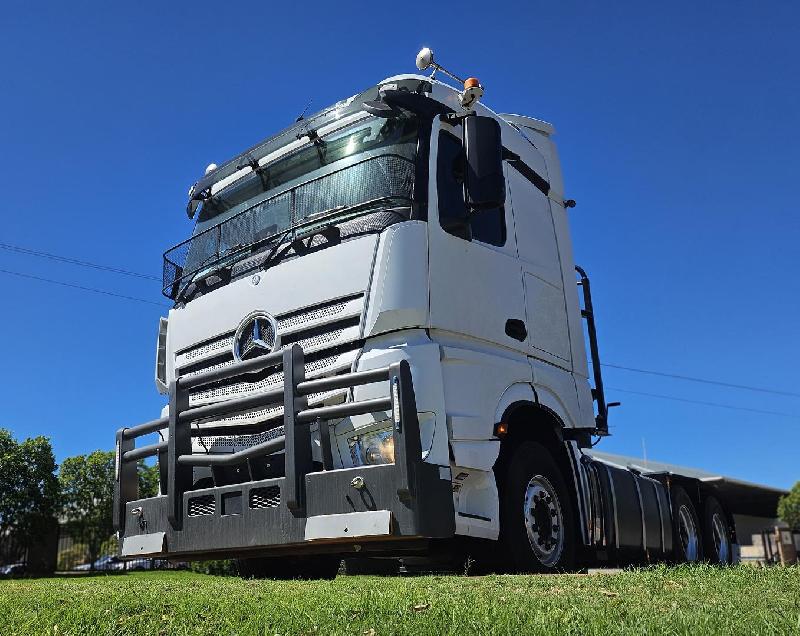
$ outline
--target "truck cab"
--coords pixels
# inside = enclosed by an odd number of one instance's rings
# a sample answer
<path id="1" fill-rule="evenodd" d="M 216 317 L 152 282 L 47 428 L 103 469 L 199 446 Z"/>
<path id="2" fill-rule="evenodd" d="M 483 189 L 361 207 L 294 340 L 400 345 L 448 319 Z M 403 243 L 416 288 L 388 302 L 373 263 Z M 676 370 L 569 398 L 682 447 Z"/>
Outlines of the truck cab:
<path id="1" fill-rule="evenodd" d="M 426 75 L 393 76 L 288 128 L 220 166 L 212 165 L 190 190 L 187 211 L 194 220 L 193 235 L 164 254 L 164 294 L 175 303 L 159 326 L 155 384 L 168 400 L 160 419 L 118 431 L 115 517 L 123 556 L 159 555 L 183 559 L 237 557 L 245 573 L 325 573 L 343 556 L 428 555 L 440 541 L 463 537 L 499 542 L 505 561 L 519 571 L 569 568 L 587 553 L 669 555 L 675 547 L 667 484 L 635 473 L 616 474 L 584 453 L 594 435 L 608 434 L 587 277 L 576 278 L 564 191 L 552 125 L 527 116 L 495 114 L 474 96 L 478 81 L 467 80 L 463 91 Z M 133 475 L 137 461 L 150 455 L 159 459 L 161 496 L 139 500 Z M 594 348 L 592 383 L 587 361 L 585 332 Z M 136 438 L 156 433 L 157 443 L 137 447 Z M 636 528 L 621 532 L 627 505 Z"/>

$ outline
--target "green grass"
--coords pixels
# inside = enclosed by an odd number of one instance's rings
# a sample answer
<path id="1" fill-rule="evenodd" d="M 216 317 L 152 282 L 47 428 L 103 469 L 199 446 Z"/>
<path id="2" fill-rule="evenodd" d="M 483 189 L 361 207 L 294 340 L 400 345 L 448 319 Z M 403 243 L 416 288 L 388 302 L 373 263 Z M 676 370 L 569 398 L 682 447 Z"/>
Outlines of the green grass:
<path id="1" fill-rule="evenodd" d="M 742 566 L 723 569 L 704 567 L 657 567 L 616 574 L 470 577 L 448 576 L 397 577 L 393 578 L 342 576 L 331 582 L 283 582 L 243 580 L 186 573 L 147 573 L 111 576 L 0 581 L 0 622 L 3 634 L 164 636 L 190 634 L 252 635 L 297 634 L 583 634 L 800 634 L 800 567 L 763 570 Z"/>

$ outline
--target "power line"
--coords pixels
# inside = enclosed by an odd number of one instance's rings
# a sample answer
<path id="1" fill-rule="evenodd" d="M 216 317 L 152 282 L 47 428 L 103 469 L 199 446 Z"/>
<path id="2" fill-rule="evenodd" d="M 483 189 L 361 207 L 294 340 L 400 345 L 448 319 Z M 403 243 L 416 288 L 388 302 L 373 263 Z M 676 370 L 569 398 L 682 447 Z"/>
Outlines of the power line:
<path id="1" fill-rule="evenodd" d="M 800 398 L 800 393 L 779 390 L 725 382 L 697 377 L 607 363 L 600 363 L 604 367 L 650 375 L 750 391 Z M 5 243 L 0 243 L 0 249 L 90 268 L 139 278 L 161 282 L 161 278 L 153 275 L 133 271 L 117 267 L 104 265 L 54 254 L 42 251 Z M 170 306 L 163 303 L 157 302 L 98 289 L 7 270 L 0 270 L 3 273 L 27 278 L 115 297 L 162 306 Z M 695 402 L 695 401 L 652 394 L 651 397 L 659 397 L 681 401 Z M 712 403 L 698 402 L 697 403 L 726 408 L 740 408 L 731 406 Z M 784 413 L 754 410 L 758 412 L 794 417 L 795 416 Z M 620 389 L 615 389 L 623 392 L 636 393 Z"/>
<path id="2" fill-rule="evenodd" d="M 108 291 L 91 287 L 87 287 L 79 285 L 37 276 L 29 274 L 2 269 L 0 269 L 0 273 L 39 281 L 66 287 L 82 290 L 133 301 L 155 305 L 164 307 L 169 305 L 159 302 L 141 298 L 119 294 L 115 292 Z"/>
<path id="3" fill-rule="evenodd" d="M 671 378 L 714 385 L 747 390 L 752 391 L 794 397 L 800 397 L 800 393 L 791 392 L 751 386 L 730 383 L 695 377 L 630 367 L 608 363 L 601 363 L 601 366 L 645 374 Z"/>
<path id="4" fill-rule="evenodd" d="M 136 272 L 117 267 L 109 266 L 63 256 L 19 246 L 4 243 L 0 243 L 0 249 L 4 250 L 48 259 L 80 266 L 144 279 L 157 281 L 161 282 L 161 278 L 153 275 Z"/>
<path id="5" fill-rule="evenodd" d="M 662 399 L 681 402 L 742 411 L 786 417 L 794 419 L 800 419 L 800 416 L 789 413 L 783 412 L 764 410 L 719 403 L 695 400 L 660 394 L 629 390 L 616 387 L 605 387 L 611 390 L 620 392 Z"/>

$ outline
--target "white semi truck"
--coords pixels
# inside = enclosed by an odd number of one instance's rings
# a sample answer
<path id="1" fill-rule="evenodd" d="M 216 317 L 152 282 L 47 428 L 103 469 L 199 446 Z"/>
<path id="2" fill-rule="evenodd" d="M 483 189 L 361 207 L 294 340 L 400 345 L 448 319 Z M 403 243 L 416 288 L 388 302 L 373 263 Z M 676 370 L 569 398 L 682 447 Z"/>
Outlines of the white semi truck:
<path id="1" fill-rule="evenodd" d="M 566 570 L 592 563 L 632 563 L 659 560 L 730 562 L 735 558 L 734 512 L 774 516 L 773 502 L 756 502 L 744 486 L 668 473 L 644 474 L 592 458 L 590 446 L 609 432 L 588 277 L 573 261 L 565 195 L 552 125 L 532 117 L 494 113 L 480 102 L 484 90 L 476 78 L 461 80 L 435 62 L 429 49 L 421 50 L 416 64 L 464 84 L 455 88 L 428 75 L 397 75 L 297 123 L 220 166 L 212 164 L 189 192 L 188 215 L 197 220 L 190 238 L 164 254 L 164 292 L 175 304 L 159 325 L 155 382 L 169 402 L 159 419 L 117 431 L 115 520 L 123 557 L 157 556 L 178 559 L 237 558 L 243 575 L 332 577 L 341 558 L 380 559 L 436 556 L 456 545 L 482 546 L 497 566 L 518 571 Z M 137 461 L 154 455 L 160 467 L 160 496 L 140 500 L 137 491 Z M 156 433 L 157 442 L 136 446 L 137 438 Z"/>

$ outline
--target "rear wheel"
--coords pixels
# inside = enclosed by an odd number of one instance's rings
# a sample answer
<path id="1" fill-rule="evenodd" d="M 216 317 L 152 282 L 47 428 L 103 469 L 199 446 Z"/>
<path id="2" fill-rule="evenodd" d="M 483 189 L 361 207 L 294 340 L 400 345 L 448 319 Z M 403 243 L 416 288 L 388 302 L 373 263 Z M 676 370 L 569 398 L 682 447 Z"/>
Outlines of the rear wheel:
<path id="1" fill-rule="evenodd" d="M 558 465 L 544 446 L 536 442 L 525 442 L 517 448 L 508 466 L 502 490 L 500 540 L 508 556 L 513 570 L 524 572 L 552 572 L 572 568 L 575 558 L 575 533 L 571 501 Z"/>
<path id="2" fill-rule="evenodd" d="M 674 549 L 677 560 L 683 562 L 696 562 L 702 560 L 702 543 L 698 518 L 694 505 L 686 492 L 681 486 L 676 485 L 671 488 L 672 509 L 674 536 Z"/>
<path id="3" fill-rule="evenodd" d="M 732 563 L 733 558 L 732 551 L 732 533 L 724 510 L 718 500 L 713 497 L 707 497 L 704 508 L 703 527 L 704 549 L 705 555 L 710 563 L 725 565 Z"/>
<path id="4" fill-rule="evenodd" d="M 319 579 L 334 579 L 337 573 L 340 563 L 340 559 L 324 556 L 318 557 L 286 557 L 238 559 L 236 562 L 240 578 L 264 578 L 280 580 L 302 579 L 306 580 Z"/>

